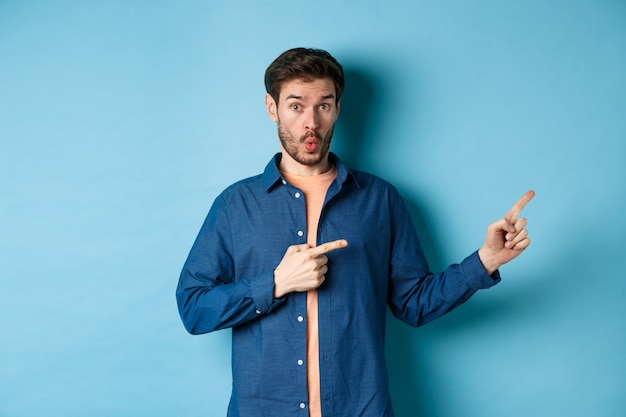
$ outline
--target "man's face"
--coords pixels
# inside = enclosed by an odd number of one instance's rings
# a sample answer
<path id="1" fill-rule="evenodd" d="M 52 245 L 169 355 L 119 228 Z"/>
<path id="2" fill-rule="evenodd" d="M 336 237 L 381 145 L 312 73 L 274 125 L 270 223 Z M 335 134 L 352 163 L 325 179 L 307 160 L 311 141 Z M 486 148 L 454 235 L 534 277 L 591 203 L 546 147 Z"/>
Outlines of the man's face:
<path id="1" fill-rule="evenodd" d="M 310 82 L 295 80 L 285 82 L 281 89 L 278 104 L 267 94 L 266 103 L 268 113 L 271 119 L 277 123 L 279 137 L 283 153 L 283 158 L 288 157 L 298 164 L 308 167 L 314 167 L 321 164 L 326 164 L 334 127 L 339 111 L 339 107 L 336 103 L 336 93 L 334 84 L 331 79 L 317 79 Z"/>

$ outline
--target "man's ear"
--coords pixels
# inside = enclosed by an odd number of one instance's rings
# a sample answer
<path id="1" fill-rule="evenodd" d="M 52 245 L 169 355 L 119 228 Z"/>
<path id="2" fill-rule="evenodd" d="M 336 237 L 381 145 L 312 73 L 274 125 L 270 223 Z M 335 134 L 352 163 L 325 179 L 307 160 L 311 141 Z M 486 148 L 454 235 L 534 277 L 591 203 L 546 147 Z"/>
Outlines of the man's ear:
<path id="1" fill-rule="evenodd" d="M 270 94 L 266 92 L 265 100 L 266 108 L 268 115 L 272 121 L 277 122 L 278 120 L 277 108 L 277 104 Z"/>

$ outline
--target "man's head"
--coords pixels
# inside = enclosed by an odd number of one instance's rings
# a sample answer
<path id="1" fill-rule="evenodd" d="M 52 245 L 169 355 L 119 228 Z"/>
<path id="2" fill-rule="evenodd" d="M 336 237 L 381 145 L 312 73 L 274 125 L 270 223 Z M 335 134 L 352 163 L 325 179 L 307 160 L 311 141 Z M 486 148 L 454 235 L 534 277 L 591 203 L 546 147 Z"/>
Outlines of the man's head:
<path id="1" fill-rule="evenodd" d="M 341 65 L 327 52 L 314 49 L 296 48 L 281 54 L 267 69 L 265 79 L 267 92 L 265 100 L 268 114 L 273 121 L 277 123 L 278 133 L 283 154 L 281 168 L 287 171 L 304 175 L 312 175 L 328 170 L 328 156 L 335 123 L 339 113 L 340 98 L 344 87 L 343 71 Z"/>

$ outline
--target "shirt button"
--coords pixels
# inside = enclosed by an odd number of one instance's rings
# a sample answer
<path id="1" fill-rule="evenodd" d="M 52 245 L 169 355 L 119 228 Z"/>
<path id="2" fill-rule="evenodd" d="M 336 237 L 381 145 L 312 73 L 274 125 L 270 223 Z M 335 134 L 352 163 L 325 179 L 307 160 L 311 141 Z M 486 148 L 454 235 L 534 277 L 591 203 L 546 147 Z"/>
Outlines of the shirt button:
<path id="1" fill-rule="evenodd" d="M 302 364 L 304 363 L 302 359 L 299 359 L 297 362 L 298 365 L 300 366 L 304 365 Z"/>
<path id="2" fill-rule="evenodd" d="M 297 198 L 299 199 L 301 196 L 302 195 L 298 192 L 297 191 L 294 195 L 296 199 Z"/>
<path id="3" fill-rule="evenodd" d="M 298 236 L 302 237 L 304 235 L 303 231 L 299 230 L 297 233 Z"/>
<path id="4" fill-rule="evenodd" d="M 287 184 L 286 180 L 282 179 L 281 181 L 283 185 L 286 185 Z"/>
<path id="5" fill-rule="evenodd" d="M 259 315 L 262 313 L 261 311 L 257 309 L 256 311 L 255 309 L 256 314 Z"/>
<path id="6" fill-rule="evenodd" d="M 297 319 L 298 322 L 302 322 L 304 320 L 303 316 L 298 316 Z"/>
<path id="7" fill-rule="evenodd" d="M 299 405 L 301 409 L 303 409 L 307 406 L 306 405 L 303 401 L 302 403 L 299 404 L 301 405 Z"/>

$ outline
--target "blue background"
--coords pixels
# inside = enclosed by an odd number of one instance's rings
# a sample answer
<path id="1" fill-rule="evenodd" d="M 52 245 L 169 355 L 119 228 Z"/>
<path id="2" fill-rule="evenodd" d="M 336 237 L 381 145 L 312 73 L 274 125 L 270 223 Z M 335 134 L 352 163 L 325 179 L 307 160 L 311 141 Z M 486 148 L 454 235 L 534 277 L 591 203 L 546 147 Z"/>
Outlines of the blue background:
<path id="1" fill-rule="evenodd" d="M 626 198 L 626 2 L 618 0 L 572 1 L 301 1 L 95 1 L 0 1 L 0 416 L 224 416 L 230 391 L 230 331 L 194 337 L 186 334 L 176 312 L 174 292 L 181 266 L 214 197 L 231 182 L 260 172 L 278 146 L 274 126 L 264 112 L 263 70 L 281 51 L 298 45 L 326 48 L 342 62 L 347 74 L 347 89 L 333 147 L 345 160 L 394 182 L 407 200 L 433 268 L 440 269 L 480 247 L 487 224 L 503 215 L 528 188 L 538 193 L 525 211 L 534 244 L 518 259 L 502 268 L 503 283 L 479 294 L 451 314 L 418 330 L 390 320 L 387 343 L 393 396 L 398 416 L 447 417 L 623 416 L 626 405 L 626 282 L 623 269 Z"/>

